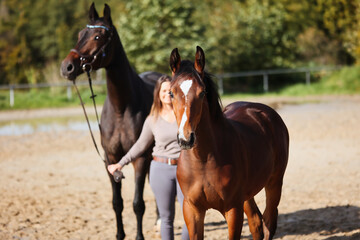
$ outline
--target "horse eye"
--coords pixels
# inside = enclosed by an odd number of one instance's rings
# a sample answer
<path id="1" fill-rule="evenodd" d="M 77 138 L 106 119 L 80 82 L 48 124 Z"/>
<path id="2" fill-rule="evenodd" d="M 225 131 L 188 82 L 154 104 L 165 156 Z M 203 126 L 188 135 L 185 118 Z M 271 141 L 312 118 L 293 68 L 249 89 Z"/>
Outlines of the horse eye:
<path id="1" fill-rule="evenodd" d="M 171 98 L 174 98 L 174 96 L 172 91 L 170 91 L 169 94 Z"/>
<path id="2" fill-rule="evenodd" d="M 97 40 L 101 39 L 100 38 L 97 34 L 94 39 Z"/>
<path id="3" fill-rule="evenodd" d="M 204 91 L 202 91 L 199 95 L 200 98 L 203 98 L 205 96 L 206 92 Z"/>

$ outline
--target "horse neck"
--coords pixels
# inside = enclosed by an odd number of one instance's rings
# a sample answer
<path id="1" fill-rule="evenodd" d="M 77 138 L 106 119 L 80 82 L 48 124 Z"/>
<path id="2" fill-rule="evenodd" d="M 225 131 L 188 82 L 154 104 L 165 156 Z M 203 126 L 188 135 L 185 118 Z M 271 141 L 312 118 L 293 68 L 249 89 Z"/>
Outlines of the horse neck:
<path id="1" fill-rule="evenodd" d="M 131 67 L 119 38 L 120 37 L 116 34 L 115 41 L 116 43 L 115 50 L 113 53 L 113 60 L 106 68 L 107 92 L 109 101 L 113 107 L 115 112 L 123 113 L 129 105 L 135 104 L 134 97 L 135 99 L 136 92 L 144 88 L 137 88 L 133 85 L 140 84 L 140 79 Z"/>
<path id="2" fill-rule="evenodd" d="M 201 163 L 205 163 L 209 160 L 209 156 L 216 156 L 220 152 L 219 145 L 224 137 L 224 124 L 226 124 L 226 120 L 223 115 L 215 116 L 211 116 L 208 105 L 204 104 L 202 115 L 195 133 L 197 141 L 197 143 L 192 150 L 194 155 Z"/>

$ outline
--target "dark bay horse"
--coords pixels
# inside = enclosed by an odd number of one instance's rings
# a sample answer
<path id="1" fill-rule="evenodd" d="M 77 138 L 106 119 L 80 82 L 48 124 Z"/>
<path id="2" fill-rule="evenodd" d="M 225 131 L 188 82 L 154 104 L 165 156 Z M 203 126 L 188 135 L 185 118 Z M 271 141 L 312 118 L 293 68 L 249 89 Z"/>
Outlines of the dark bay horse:
<path id="1" fill-rule="evenodd" d="M 118 162 L 126 153 L 136 141 L 140 134 L 144 121 L 150 110 L 153 99 L 153 88 L 156 81 L 161 74 L 154 72 L 148 72 L 141 74 L 142 80 L 131 67 L 128 60 L 115 27 L 113 26 L 109 6 L 105 4 L 104 15 L 100 18 L 93 3 L 90 8 L 89 13 L 90 22 L 88 26 L 79 33 L 78 41 L 75 47 L 62 62 L 61 68 L 61 72 L 63 76 L 70 80 L 75 81 L 77 76 L 84 72 L 82 66 L 96 70 L 100 68 L 106 68 L 107 96 L 103 108 L 101 116 L 101 143 L 105 153 L 106 161 L 106 165 Z M 135 194 L 133 203 L 133 207 L 137 220 L 137 240 L 144 239 L 142 231 L 142 221 L 145 208 L 143 197 L 144 186 L 151 159 L 151 147 L 148 152 L 133 162 L 135 173 Z M 123 201 L 121 193 L 121 183 L 116 183 L 113 178 L 109 175 L 112 187 L 113 195 L 113 208 L 116 214 L 117 226 L 117 239 L 124 239 L 125 235 L 122 221 Z"/>
<path id="2" fill-rule="evenodd" d="M 240 239 L 243 222 L 243 213 L 246 213 L 253 239 L 272 239 L 276 230 L 278 212 L 277 208 L 280 200 L 284 173 L 286 168 L 288 159 L 289 137 L 287 128 L 279 115 L 271 108 L 263 104 L 246 102 L 236 102 L 229 105 L 222 111 L 219 96 L 210 75 L 204 71 L 205 57 L 203 50 L 198 46 L 195 58 L 195 63 L 188 61 L 182 61 L 177 49 L 173 50 L 170 57 L 170 64 L 173 74 L 170 93 L 177 122 L 179 127 L 178 134 L 178 140 L 182 149 L 177 169 L 177 177 L 184 196 L 183 212 L 185 220 L 191 239 L 204 239 L 204 219 L 206 210 L 212 208 L 222 213 L 227 222 L 229 239 Z M 253 198 L 264 187 L 266 194 L 266 210 L 261 214 Z"/>

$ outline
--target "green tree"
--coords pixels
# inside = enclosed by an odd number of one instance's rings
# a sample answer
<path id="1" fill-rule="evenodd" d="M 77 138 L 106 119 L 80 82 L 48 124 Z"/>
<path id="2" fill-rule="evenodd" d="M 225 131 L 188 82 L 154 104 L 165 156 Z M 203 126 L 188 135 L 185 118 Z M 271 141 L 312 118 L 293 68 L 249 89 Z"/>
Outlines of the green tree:
<path id="1" fill-rule="evenodd" d="M 276 1 L 264 0 L 250 0 L 241 2 L 225 1 L 219 6 L 208 5 L 209 10 L 212 17 L 208 19 L 209 25 L 206 32 L 213 57 L 213 67 L 218 71 L 234 71 L 264 68 L 270 68 L 282 66 L 289 66 L 294 58 L 293 49 L 294 36 L 287 32 L 286 26 L 286 10 L 283 5 Z"/>
<path id="2" fill-rule="evenodd" d="M 299 48 L 300 57 L 303 62 L 314 62 L 318 64 L 351 64 L 355 61 L 354 48 L 354 32 L 359 20 L 356 13 L 359 11 L 359 1 L 355 0 L 313 0 L 307 8 L 300 9 L 300 12 L 295 12 L 294 19 L 306 15 L 308 20 L 301 22 L 302 30 L 298 34 L 297 44 Z"/>
<path id="3" fill-rule="evenodd" d="M 29 40 L 25 33 L 27 29 L 26 26 L 29 21 L 29 17 L 26 10 L 31 7 L 31 1 L 5 1 L 1 3 L 2 20 L 0 26 L 0 66 L 3 71 L 2 76 L 6 79 L 0 82 L 5 83 L 12 83 L 25 82 L 26 79 L 25 72 L 21 67 L 28 65 L 31 61 L 31 53 L 28 46 Z"/>
<path id="4" fill-rule="evenodd" d="M 204 30 L 204 25 L 194 21 L 193 16 L 195 9 L 194 1 L 188 0 L 183 1 L 169 0 L 160 1 L 154 0 L 135 0 L 128 1 L 123 11 L 115 22 L 119 26 L 118 31 L 126 52 L 132 64 L 139 72 L 151 70 L 155 70 L 169 73 L 169 59 L 170 53 L 173 48 L 178 47 L 181 55 L 183 59 L 188 58 L 193 59 L 196 45 L 203 45 L 201 34 Z"/>
<path id="5" fill-rule="evenodd" d="M 84 25 L 86 21 L 86 16 L 84 6 L 85 0 L 74 2 L 70 0 L 64 0 L 60 1 L 56 0 L 43 1 L 35 0 L 26 1 L 18 0 L 2 0 L 0 7 L 1 20 L 0 29 L 0 67 L 3 73 L 0 76 L 0 83 L 22 83 L 43 81 L 41 71 L 47 63 L 57 61 L 61 57 L 65 57 L 65 51 L 69 51 L 76 40 L 77 33 Z"/>
<path id="6" fill-rule="evenodd" d="M 132 64 L 139 71 L 155 70 L 169 73 L 168 61 L 171 49 L 178 47 L 183 59 L 194 59 L 195 48 L 198 44 L 206 51 L 206 66 L 209 71 L 214 73 L 266 68 L 289 67 L 316 64 L 351 64 L 356 60 L 360 63 L 360 2 L 356 0 L 243 0 L 239 1 L 227 0 L 218 1 L 208 0 L 199 1 L 187 0 L 180 1 L 172 0 L 127 0 L 111 4 L 113 22 L 118 30 L 126 52 Z M 87 14 L 91 0 L 73 0 L 0 0 L 0 84 L 48 81 L 44 68 L 54 69 L 76 43 L 78 33 L 87 23 Z M 101 15 L 105 0 L 95 0 L 98 11 Z"/>

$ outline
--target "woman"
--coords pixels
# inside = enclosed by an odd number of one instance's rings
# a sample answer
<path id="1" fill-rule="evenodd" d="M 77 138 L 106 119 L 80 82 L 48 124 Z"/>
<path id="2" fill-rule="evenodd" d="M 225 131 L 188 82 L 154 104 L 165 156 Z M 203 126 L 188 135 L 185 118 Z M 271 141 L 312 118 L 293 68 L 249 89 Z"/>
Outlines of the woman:
<path id="1" fill-rule="evenodd" d="M 150 166 L 149 178 L 150 185 L 154 193 L 161 221 L 161 228 L 160 233 L 163 240 L 174 239 L 174 232 L 173 225 L 175 214 L 175 196 L 177 195 L 181 208 L 184 198 L 176 178 L 177 160 L 180 154 L 180 148 L 177 142 L 177 131 L 178 129 L 169 93 L 170 91 L 170 76 L 164 75 L 159 78 L 156 84 L 154 91 L 154 99 L 150 114 L 145 121 L 139 138 L 125 156 L 117 163 L 108 166 L 108 171 L 112 174 L 116 171 L 121 169 L 126 165 L 141 155 L 155 142 L 153 150 L 153 160 Z M 185 240 L 189 239 L 188 232 L 184 223 L 182 234 L 182 239 Z"/>

